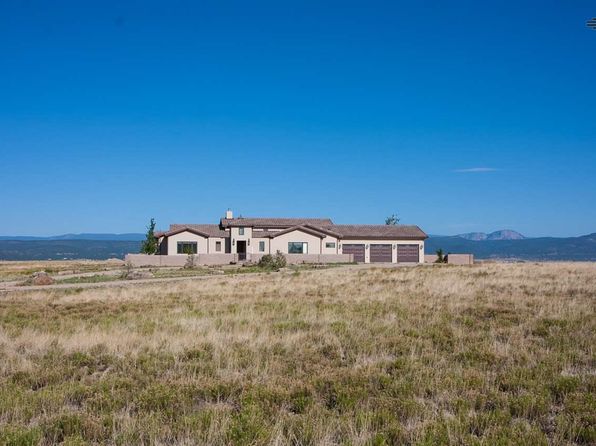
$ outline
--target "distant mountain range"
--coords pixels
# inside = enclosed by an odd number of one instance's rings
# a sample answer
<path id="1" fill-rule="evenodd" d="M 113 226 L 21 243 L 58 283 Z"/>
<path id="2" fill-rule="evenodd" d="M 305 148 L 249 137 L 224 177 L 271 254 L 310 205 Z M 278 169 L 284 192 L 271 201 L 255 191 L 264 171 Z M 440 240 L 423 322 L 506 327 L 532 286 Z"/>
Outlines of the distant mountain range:
<path id="1" fill-rule="evenodd" d="M 145 234 L 137 233 L 125 233 L 121 234 L 109 233 L 82 233 L 74 234 L 73 233 L 60 235 L 43 237 L 37 236 L 0 236 L 0 240 L 39 241 L 43 240 L 47 241 L 56 240 L 93 240 L 116 241 L 141 241 L 145 239 Z"/>
<path id="2" fill-rule="evenodd" d="M 596 261 L 596 232 L 588 235 L 578 237 L 558 238 L 553 237 L 521 238 L 496 238 L 473 238 L 468 234 L 453 236 L 432 236 L 425 242 L 425 253 L 430 254 L 434 253 L 440 248 L 446 253 L 471 253 L 478 259 L 526 260 L 543 261 L 561 261 L 565 260 L 578 261 Z M 497 231 L 497 234 L 504 231 Z"/>
<path id="3" fill-rule="evenodd" d="M 494 232 L 488 233 L 480 232 L 476 232 L 460 234 L 456 236 L 462 238 L 469 240 L 479 241 L 504 240 L 521 240 L 527 238 L 518 232 L 513 230 L 500 230 Z"/>
<path id="4" fill-rule="evenodd" d="M 527 260 L 538 261 L 560 261 L 564 260 L 587 261 L 596 261 L 596 233 L 578 237 L 559 238 L 551 237 L 527 238 L 514 230 L 503 230 L 490 233 L 470 233 L 451 236 L 442 236 L 432 235 L 426 240 L 425 250 L 428 255 L 441 248 L 445 253 L 473 253 L 477 259 Z M 141 241 L 145 238 L 144 234 L 137 233 L 117 234 L 93 233 L 69 234 L 46 237 L 24 236 L 0 236 L 0 260 L 89 259 L 123 258 L 125 254 L 139 252 Z"/>

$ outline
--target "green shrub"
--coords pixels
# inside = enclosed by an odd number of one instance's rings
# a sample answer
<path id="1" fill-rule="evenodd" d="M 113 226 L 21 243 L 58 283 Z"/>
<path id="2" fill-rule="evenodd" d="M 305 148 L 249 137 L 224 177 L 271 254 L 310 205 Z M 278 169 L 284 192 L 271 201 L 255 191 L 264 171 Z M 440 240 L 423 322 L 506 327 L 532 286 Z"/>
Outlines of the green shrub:
<path id="1" fill-rule="evenodd" d="M 264 254 L 261 258 L 258 263 L 259 268 L 269 269 L 273 269 L 273 256 L 269 254 Z"/>
<path id="2" fill-rule="evenodd" d="M 285 256 L 281 252 L 277 251 L 275 255 L 266 254 L 259 260 L 258 265 L 260 268 L 272 270 L 277 270 L 286 266 L 287 262 Z"/>

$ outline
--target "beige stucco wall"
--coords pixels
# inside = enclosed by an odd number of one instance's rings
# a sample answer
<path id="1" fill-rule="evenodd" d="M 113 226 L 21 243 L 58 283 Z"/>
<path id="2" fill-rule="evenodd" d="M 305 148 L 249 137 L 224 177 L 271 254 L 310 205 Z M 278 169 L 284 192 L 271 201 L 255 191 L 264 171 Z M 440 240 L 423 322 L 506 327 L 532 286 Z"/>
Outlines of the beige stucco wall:
<path id="1" fill-rule="evenodd" d="M 248 250 L 249 253 L 254 254 L 268 254 L 271 252 L 269 251 L 270 245 L 270 239 L 266 238 L 253 238 L 251 241 L 251 245 Z M 259 250 L 259 242 L 264 242 L 265 244 L 265 249 L 262 251 Z"/>
<path id="2" fill-rule="evenodd" d="M 377 244 L 392 244 L 392 262 L 397 264 L 397 248 L 393 246 L 399 244 L 410 245 L 415 244 L 419 245 L 419 263 L 424 263 L 424 241 L 408 240 L 370 240 L 372 239 L 364 240 L 365 239 L 357 240 L 347 240 L 343 239 L 340 243 L 343 247 L 343 244 L 362 244 L 366 245 Z M 370 263 L 370 246 L 367 250 L 365 247 L 365 263 Z M 342 253 L 341 247 L 338 251 L 338 253 Z"/>
<path id="3" fill-rule="evenodd" d="M 215 237 L 211 237 L 208 239 L 209 247 L 209 251 L 207 252 L 214 254 L 221 254 L 226 253 L 226 245 L 225 238 L 221 237 L 222 238 Z M 221 251 L 216 251 L 216 242 L 221 242 Z"/>
<path id="4" fill-rule="evenodd" d="M 338 249 L 339 244 L 338 240 L 334 237 L 330 236 L 326 236 L 322 241 L 321 248 L 321 253 L 324 254 L 338 254 L 339 252 L 339 247 Z M 334 243 L 336 247 L 332 248 L 326 248 L 326 243 Z"/>
<path id="5" fill-rule="evenodd" d="M 349 254 L 308 254 L 304 255 L 300 254 L 284 254 L 285 257 L 288 264 L 313 263 L 349 263 L 353 262 L 353 255 Z M 263 255 L 258 254 L 253 254 L 249 256 L 249 261 L 257 263 Z"/>
<path id="6" fill-rule="evenodd" d="M 270 243 L 270 253 L 273 254 L 279 251 L 285 254 L 288 254 L 288 242 L 297 242 L 308 243 L 308 254 L 321 254 L 321 238 L 298 230 L 296 230 L 273 238 Z"/>
<path id="7" fill-rule="evenodd" d="M 273 254 L 278 251 L 288 254 L 288 242 L 308 242 L 308 254 L 343 254 L 341 247 L 344 244 L 362 244 L 366 245 L 377 244 L 392 244 L 392 263 L 397 263 L 397 249 L 393 245 L 402 244 L 419 244 L 419 263 L 424 263 L 424 241 L 396 240 L 373 240 L 369 239 L 351 240 L 338 240 L 330 235 L 322 239 L 316 236 L 297 230 L 284 234 L 272 239 L 266 238 L 252 238 L 252 228 L 246 226 L 244 235 L 239 235 L 239 228 L 230 228 L 230 239 L 228 243 L 231 253 L 237 253 L 237 241 L 242 240 L 247 241 L 247 254 Z M 226 252 L 226 239 L 217 237 L 206 238 L 186 231 L 175 235 L 168 237 L 168 255 L 177 255 L 177 241 L 197 242 L 198 253 L 205 253 L 216 254 L 215 247 L 217 240 L 222 243 L 222 254 Z M 365 250 L 365 263 L 370 263 L 370 248 Z M 265 242 L 265 252 L 259 252 L 259 241 Z M 326 248 L 325 243 L 335 243 L 335 248 Z M 236 243 L 230 244 L 232 238 Z"/>
<path id="8" fill-rule="evenodd" d="M 425 254 L 425 263 L 434 263 L 438 260 L 438 256 L 435 254 Z"/>
<path id="9" fill-rule="evenodd" d="M 187 231 L 182 232 L 168 237 L 168 255 L 181 255 L 183 256 L 187 254 L 177 254 L 177 242 L 197 242 L 197 253 L 208 253 L 208 243 L 207 238 L 201 236 Z"/>
<path id="10" fill-rule="evenodd" d="M 187 255 L 176 255 L 172 256 L 158 255 L 132 254 L 127 254 L 125 257 L 125 261 L 130 262 L 136 267 L 151 266 L 160 267 L 182 267 L 186 265 L 187 259 Z M 238 261 L 237 255 L 233 254 L 217 254 L 199 254 L 195 255 L 195 265 L 225 265 Z"/>
<path id="11" fill-rule="evenodd" d="M 321 238 L 297 230 L 272 239 L 268 238 L 260 238 L 256 237 L 251 239 L 250 246 L 247 247 L 247 252 L 251 254 L 275 254 L 278 250 L 283 253 L 287 253 L 288 247 L 288 242 L 304 242 L 308 243 L 309 254 L 338 254 L 338 242 L 336 238 L 331 236 L 325 237 L 321 243 Z M 326 248 L 325 245 L 328 241 L 335 243 L 335 248 Z M 262 240 L 265 244 L 265 251 L 259 251 L 259 244 Z M 258 235 L 258 230 L 251 233 L 254 237 Z"/>
<path id="12" fill-rule="evenodd" d="M 135 254 L 126 254 L 125 261 L 130 262 L 136 267 L 150 266 L 157 267 L 183 267 L 187 261 L 187 257 L 179 255 L 174 256 Z M 318 255 L 304 255 L 294 254 L 292 255 L 286 255 L 286 259 L 289 264 L 298 263 L 348 263 L 353 261 L 353 255 L 324 254 Z M 234 262 L 238 262 L 238 254 L 196 254 L 195 259 L 195 265 L 226 265 Z M 258 262 L 262 255 L 258 254 L 248 255 L 248 260 L 254 262 Z"/>
<path id="13" fill-rule="evenodd" d="M 241 228 L 235 227 L 230 228 L 231 246 L 231 253 L 237 253 L 237 241 L 247 241 L 247 253 L 251 253 L 254 248 L 252 241 L 250 246 L 248 246 L 248 242 L 252 237 L 252 227 L 244 227 L 244 235 L 239 235 L 239 229 Z"/>
<path id="14" fill-rule="evenodd" d="M 447 255 L 447 264 L 462 265 L 472 265 L 474 262 L 474 258 L 473 254 L 451 254 L 451 253 Z"/>

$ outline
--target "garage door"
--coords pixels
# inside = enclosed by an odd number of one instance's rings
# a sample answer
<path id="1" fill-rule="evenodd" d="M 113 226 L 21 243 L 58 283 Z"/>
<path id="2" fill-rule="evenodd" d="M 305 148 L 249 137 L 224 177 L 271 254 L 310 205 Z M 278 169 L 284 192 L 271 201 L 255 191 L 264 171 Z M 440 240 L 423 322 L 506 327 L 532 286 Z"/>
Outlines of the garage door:
<path id="1" fill-rule="evenodd" d="M 419 246 L 415 244 L 413 245 L 397 245 L 397 263 L 404 262 L 419 262 Z"/>
<path id="2" fill-rule="evenodd" d="M 392 244 L 370 244 L 370 262 L 388 262 L 388 263 L 392 262 Z"/>
<path id="3" fill-rule="evenodd" d="M 342 244 L 342 250 L 343 254 L 354 254 L 354 261 L 364 263 L 365 259 L 365 244 Z"/>

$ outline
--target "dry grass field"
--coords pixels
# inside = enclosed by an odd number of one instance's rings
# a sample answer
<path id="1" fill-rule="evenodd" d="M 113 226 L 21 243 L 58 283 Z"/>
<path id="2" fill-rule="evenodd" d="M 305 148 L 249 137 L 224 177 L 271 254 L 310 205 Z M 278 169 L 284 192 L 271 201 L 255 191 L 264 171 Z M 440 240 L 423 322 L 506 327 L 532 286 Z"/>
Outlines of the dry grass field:
<path id="1" fill-rule="evenodd" d="M 562 264 L 489 264 L 471 267 L 425 266 L 406 268 L 370 268 L 352 267 L 264 274 L 227 275 L 172 283 L 142 284 L 110 288 L 22 291 L 0 294 L 0 444 L 169 444 L 240 445 L 527 444 L 596 444 L 596 264 Z"/>
<path id="2" fill-rule="evenodd" d="M 123 268 L 121 262 L 82 260 L 67 260 L 65 261 L 0 261 L 0 283 L 7 281 L 22 280 L 28 277 L 33 273 L 42 270 L 55 275 L 64 275 L 111 271 L 115 269 Z"/>

